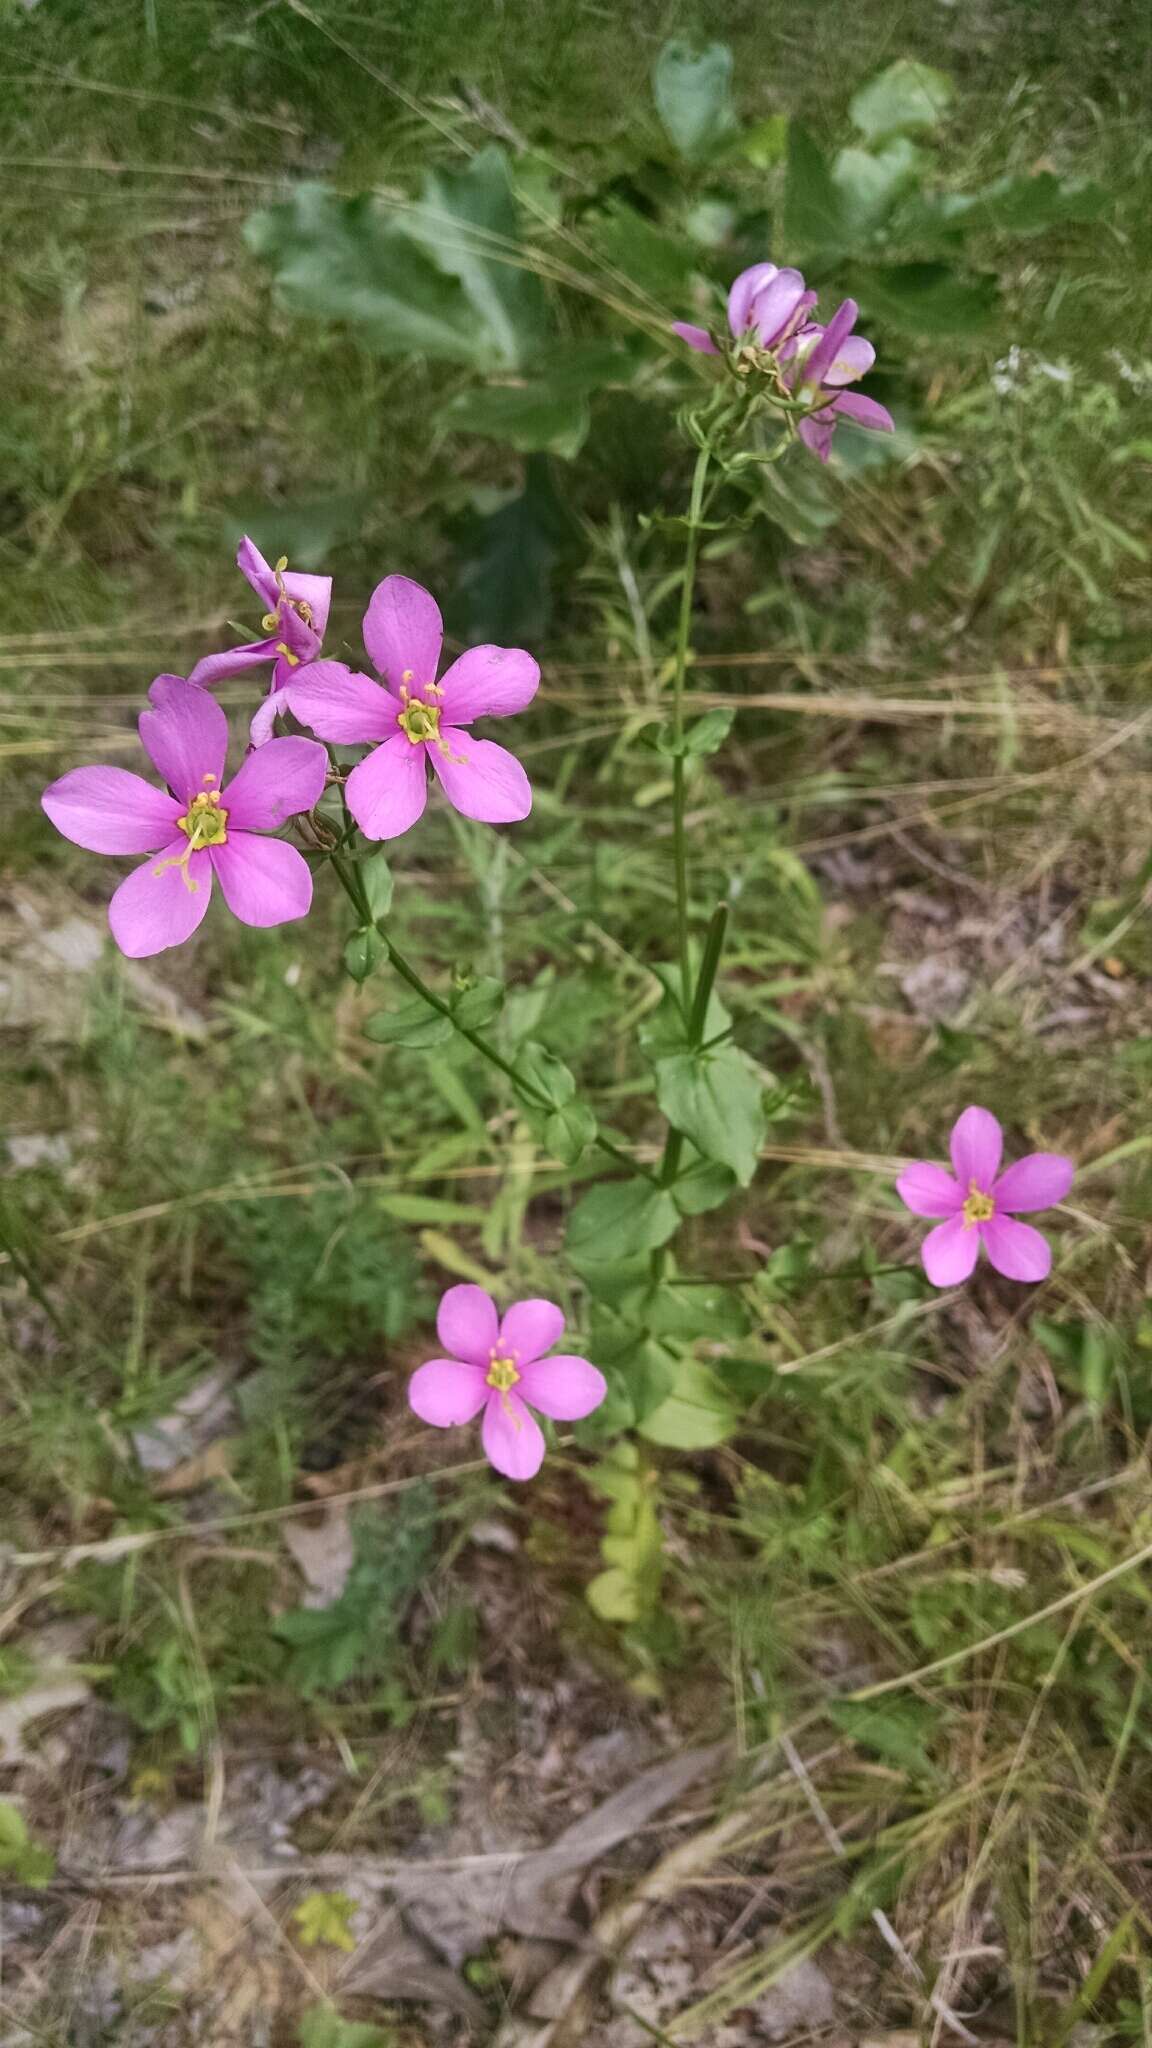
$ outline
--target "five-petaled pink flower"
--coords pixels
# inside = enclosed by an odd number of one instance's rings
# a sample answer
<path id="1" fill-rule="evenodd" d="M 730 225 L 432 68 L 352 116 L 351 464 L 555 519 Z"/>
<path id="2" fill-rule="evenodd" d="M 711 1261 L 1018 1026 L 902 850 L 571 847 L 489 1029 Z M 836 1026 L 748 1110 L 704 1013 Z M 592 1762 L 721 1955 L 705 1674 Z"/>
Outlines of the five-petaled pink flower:
<path id="1" fill-rule="evenodd" d="M 208 689 L 248 668 L 271 660 L 274 664 L 271 689 L 252 719 L 251 743 L 262 746 L 271 736 L 276 713 L 290 708 L 291 684 L 304 667 L 318 659 L 330 610 L 332 578 L 288 571 L 286 557 L 271 566 L 248 537 L 244 537 L 237 551 L 237 565 L 267 609 L 261 623 L 265 638 L 200 660 L 192 670 L 187 681 Z"/>
<path id="2" fill-rule="evenodd" d="M 821 462 L 827 462 L 837 422 L 845 417 L 861 428 L 892 432 L 894 424 L 888 410 L 870 397 L 842 389 L 865 375 L 875 362 L 875 349 L 865 338 L 853 332 L 858 311 L 855 301 L 844 300 L 825 327 L 810 323 L 786 341 L 780 359 L 787 365 L 786 380 L 794 396 L 808 400 L 813 410 L 798 422 L 798 435 Z"/>
<path id="3" fill-rule="evenodd" d="M 410 829 L 425 809 L 429 762 L 451 803 L 464 815 L 491 824 L 519 821 L 530 813 L 532 798 L 527 776 L 517 760 L 503 748 L 463 730 L 479 716 L 504 717 L 526 708 L 539 686 L 539 664 L 524 650 L 482 644 L 464 653 L 437 679 L 443 636 L 441 613 L 429 592 L 403 575 L 392 575 L 376 587 L 363 622 L 365 647 L 385 684 L 327 662 L 313 664 L 291 688 L 292 713 L 324 739 L 335 744 L 378 743 L 347 777 L 346 796 L 352 814 L 368 839 L 391 839 Z"/>
<path id="4" fill-rule="evenodd" d="M 1042 1210 L 1063 1201 L 1074 1177 L 1074 1163 L 1062 1155 L 1040 1152 L 1027 1155 L 1000 1173 L 1002 1130 L 995 1116 L 979 1106 L 969 1106 L 955 1123 L 949 1140 L 954 1176 L 941 1166 L 916 1161 L 900 1175 L 895 1185 L 903 1202 L 915 1215 L 946 1219 L 929 1233 L 920 1249 L 929 1281 L 941 1287 L 959 1284 L 973 1273 L 981 1241 L 993 1266 L 1006 1277 L 1023 1282 L 1044 1280 L 1051 1267 L 1051 1248 L 1038 1230 L 1015 1219 L 1018 1213 Z"/>
<path id="5" fill-rule="evenodd" d="M 809 309 L 816 304 L 817 294 L 807 288 L 800 271 L 763 261 L 741 272 L 730 287 L 727 303 L 728 323 L 735 344 L 770 353 L 795 331 Z M 690 323 L 675 322 L 672 331 L 697 352 L 718 356 L 721 350 L 708 330 Z"/>
<path id="6" fill-rule="evenodd" d="M 323 790 L 328 766 L 324 748 L 301 736 L 277 739 L 249 754 L 232 780 L 222 785 L 229 727 L 223 710 L 207 692 L 176 676 L 159 676 L 151 687 L 150 706 L 139 719 L 140 739 L 168 788 L 167 792 L 118 766 L 89 766 L 66 773 L 43 793 L 42 807 L 62 835 L 90 851 L 108 854 L 149 854 L 149 859 L 122 882 L 109 904 L 109 923 L 118 948 L 130 958 L 148 957 L 185 941 L 199 927 L 207 909 L 215 876 L 234 915 L 249 926 L 268 927 L 306 916 L 311 905 L 313 877 L 299 849 L 271 836 L 287 819 L 312 808 Z"/>
<path id="7" fill-rule="evenodd" d="M 483 1409 L 482 1438 L 484 1451 L 495 1468 L 510 1479 L 527 1480 L 537 1473 L 546 1450 L 543 1435 L 530 1409 L 556 1420 L 569 1421 L 585 1418 L 603 1402 L 608 1388 L 601 1372 L 586 1359 L 573 1355 L 544 1356 L 561 1338 L 565 1320 L 560 1308 L 541 1298 L 514 1303 L 500 1321 L 493 1299 L 478 1285 L 457 1285 L 444 1292 L 437 1315 L 437 1333 L 448 1355 L 422 1364 L 409 1381 L 408 1396 L 412 1409 L 426 1423 L 443 1428 L 470 1422 Z"/>

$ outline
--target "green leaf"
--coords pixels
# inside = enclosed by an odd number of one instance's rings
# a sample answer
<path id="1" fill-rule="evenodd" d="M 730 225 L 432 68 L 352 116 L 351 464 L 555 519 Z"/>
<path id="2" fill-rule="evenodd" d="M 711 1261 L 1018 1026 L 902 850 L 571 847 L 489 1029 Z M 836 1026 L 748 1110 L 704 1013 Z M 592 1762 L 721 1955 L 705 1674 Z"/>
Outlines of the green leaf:
<path id="1" fill-rule="evenodd" d="M 416 998 L 394 1010 L 374 1012 L 363 1024 L 364 1035 L 375 1043 L 393 1044 L 413 1049 L 426 1049 L 445 1043 L 453 1034 L 453 1022 L 432 1009 L 420 998 Z"/>
<path id="2" fill-rule="evenodd" d="M 654 67 L 653 88 L 657 110 L 667 135 L 682 155 L 692 160 L 708 157 L 733 134 L 736 123 L 731 99 L 732 53 L 726 44 L 714 43 L 699 51 L 683 39 L 672 39 L 661 48 Z"/>
<path id="3" fill-rule="evenodd" d="M 939 1716 L 934 1709 L 918 1701 L 873 1703 L 832 1700 L 826 1705 L 829 1716 L 851 1740 L 914 1777 L 932 1779 L 939 1775 L 926 1745 L 938 1732 Z"/>
<path id="4" fill-rule="evenodd" d="M 579 1163 L 594 1141 L 597 1133 L 596 1117 L 585 1104 L 573 1101 L 552 1112 L 546 1119 L 543 1126 L 543 1138 L 548 1150 L 566 1165 L 573 1166 Z"/>
<path id="5" fill-rule="evenodd" d="M 680 1285 L 664 1284 L 652 1291 L 642 1313 L 652 1333 L 688 1341 L 704 1337 L 712 1339 L 737 1339 L 746 1336 L 751 1327 L 751 1317 L 738 1294 L 712 1281 Z"/>
<path id="6" fill-rule="evenodd" d="M 464 616 L 462 622 L 467 641 L 530 645 L 546 628 L 551 612 L 550 568 L 560 541 L 568 530 L 569 517 L 556 491 L 546 455 L 536 454 L 528 457 L 524 490 L 478 520 L 465 558 L 460 585 Z"/>
<path id="7" fill-rule="evenodd" d="M 965 225 L 1011 233 L 1030 234 L 1067 222 L 1083 222 L 1097 220 L 1109 205 L 1109 195 L 1101 185 L 1091 180 L 1063 179 L 1048 171 L 1033 175 L 1008 175 L 966 198 Z"/>
<path id="8" fill-rule="evenodd" d="M 739 1411 L 716 1373 L 689 1356 L 680 1359 L 673 1388 L 668 1397 L 638 1425 L 640 1435 L 647 1440 L 668 1448 L 687 1450 L 708 1448 L 726 1440 L 740 1424 Z"/>
<path id="9" fill-rule="evenodd" d="M 522 452 L 545 451 L 571 461 L 578 453 L 589 431 L 591 417 L 586 399 L 576 393 L 557 394 L 545 384 L 537 382 L 518 386 L 494 386 L 458 393 L 439 414 L 440 424 L 450 430 L 480 435 Z"/>
<path id="10" fill-rule="evenodd" d="M 544 1098 L 553 1109 L 560 1109 L 573 1100 L 576 1092 L 576 1081 L 570 1070 L 541 1043 L 529 1039 L 521 1048 L 516 1065 L 518 1075 L 528 1087 Z"/>
<path id="11" fill-rule="evenodd" d="M 591 227 L 590 238 L 605 261 L 629 280 L 638 289 L 667 302 L 676 300 L 684 293 L 693 274 L 696 260 L 691 244 L 685 236 L 669 234 L 629 206 L 619 204 L 611 208 Z"/>
<path id="12" fill-rule="evenodd" d="M 359 984 L 364 982 L 377 966 L 385 951 L 384 941 L 374 927 L 361 927 L 349 937 L 344 946 L 343 957 L 344 966 L 350 977 Z"/>
<path id="13" fill-rule="evenodd" d="M 854 124 L 869 140 L 891 134 L 930 131 L 940 123 L 953 97 L 953 86 L 948 75 L 914 59 L 902 58 L 895 61 L 858 91 L 851 101 L 849 111 Z"/>
<path id="14" fill-rule="evenodd" d="M 362 1509 L 352 1519 L 356 1555 L 341 1595 L 325 1609 L 293 1609 L 274 1620 L 271 1632 L 288 1647 L 284 1681 L 305 1697 L 339 1688 L 356 1673 L 382 1674 L 395 1657 L 398 1630 L 409 1603 L 427 1568 L 435 1510 L 430 1493 L 421 1486 L 406 1494 L 391 1516 Z"/>
<path id="15" fill-rule="evenodd" d="M 706 1159 L 698 1159 L 689 1169 L 678 1177 L 670 1191 L 678 1210 L 687 1216 L 703 1214 L 719 1206 L 729 1198 L 739 1184 L 736 1176 L 730 1168 Z"/>
<path id="16" fill-rule="evenodd" d="M 426 175 L 423 204 L 406 217 L 408 233 L 422 244 L 440 270 L 459 280 L 488 338 L 495 361 L 514 369 L 535 358 L 548 333 L 548 310 L 540 280 L 526 264 L 519 215 L 504 149 L 493 143 L 475 155 L 463 170 L 436 169 Z"/>
<path id="17" fill-rule="evenodd" d="M 852 285 L 855 294 L 872 314 L 879 315 L 901 329 L 914 334 L 975 336 L 985 333 L 994 322 L 1000 300 L 995 279 L 980 274 L 961 277 L 947 264 L 924 262 L 853 272 Z"/>
<path id="18" fill-rule="evenodd" d="M 355 1952 L 356 1941 L 350 1930 L 349 1922 L 357 1909 L 357 1902 L 346 1893 L 314 1891 L 307 1894 L 293 1912 L 292 1917 L 296 1924 L 300 1942 L 304 1947 L 330 1946 L 348 1953 Z"/>
<path id="19" fill-rule="evenodd" d="M 856 147 L 845 148 L 838 153 L 833 166 L 833 180 L 839 194 L 844 218 L 854 241 L 858 242 L 874 234 L 887 223 L 898 200 L 917 186 L 923 163 L 923 153 L 907 137 L 895 137 L 882 150 L 871 151 Z"/>
<path id="20" fill-rule="evenodd" d="M 641 1587 L 635 1574 L 615 1565 L 599 1573 L 589 1582 L 585 1590 L 585 1598 L 595 1614 L 607 1623 L 630 1624 L 639 1620 L 642 1609 Z"/>
<path id="21" fill-rule="evenodd" d="M 451 1004 L 454 1019 L 462 1026 L 473 1031 L 478 1031 L 493 1020 L 503 1008 L 506 993 L 504 983 L 496 977 L 486 976 L 477 979 L 453 997 Z"/>
<path id="22" fill-rule="evenodd" d="M 371 916 L 375 920 L 386 918 L 391 907 L 395 882 L 384 852 L 376 852 L 360 862 L 358 870 Z"/>
<path id="23" fill-rule="evenodd" d="M 367 345 L 387 355 L 416 353 L 486 368 L 503 360 L 486 327 L 480 321 L 457 280 L 445 276 L 369 195 L 342 199 L 321 183 L 297 185 L 290 198 L 251 216 L 243 229 L 249 246 L 272 265 L 280 301 L 292 311 L 353 322 Z"/>
<path id="24" fill-rule="evenodd" d="M 395 2048 L 396 2035 L 371 2024 L 344 2020 L 331 2005 L 319 2004 L 308 2009 L 300 2018 L 298 2032 L 299 2048 Z"/>
<path id="25" fill-rule="evenodd" d="M 660 1108 L 674 1128 L 682 1132 L 705 1158 L 729 1168 L 744 1186 L 754 1177 L 766 1128 L 762 1103 L 763 1085 L 751 1064 L 738 1048 L 728 1045 L 707 1053 L 692 1051 L 663 1058 L 656 1063 L 657 1100 Z"/>
<path id="26" fill-rule="evenodd" d="M 17 1808 L 9 1802 L 0 1801 L 0 1873 L 9 1873 L 15 1883 L 30 1888 L 43 1888 L 55 1875 L 56 1861 L 52 1851 L 30 1838 L 25 1821 Z"/>
<path id="27" fill-rule="evenodd" d="M 789 127 L 784 209 L 785 238 L 802 252 L 834 250 L 843 247 L 849 238 L 842 197 L 833 179 L 828 163 L 810 134 L 798 123 L 792 122 Z"/>
<path id="28" fill-rule="evenodd" d="M 719 750 L 728 736 L 736 715 L 734 707 L 717 707 L 704 714 L 689 727 L 685 735 L 687 754 L 691 757 L 703 757 L 712 755 Z"/>
<path id="29" fill-rule="evenodd" d="M 566 1241 L 569 1254 L 576 1262 L 615 1262 L 661 1246 L 674 1234 L 680 1218 L 670 1193 L 639 1177 L 627 1180 L 606 1182 L 593 1187 L 577 1204 L 570 1217 Z"/>
<path id="30" fill-rule="evenodd" d="M 766 117 L 743 132 L 738 145 L 738 153 L 759 169 L 772 169 L 784 159 L 787 149 L 789 123 L 786 115 L 778 113 Z"/>

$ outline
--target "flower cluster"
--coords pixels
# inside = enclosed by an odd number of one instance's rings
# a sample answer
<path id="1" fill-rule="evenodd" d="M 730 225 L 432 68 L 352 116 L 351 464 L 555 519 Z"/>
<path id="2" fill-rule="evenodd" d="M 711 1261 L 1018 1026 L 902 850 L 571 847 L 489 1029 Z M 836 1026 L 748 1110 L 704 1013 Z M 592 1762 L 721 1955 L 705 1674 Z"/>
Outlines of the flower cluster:
<path id="1" fill-rule="evenodd" d="M 759 388 L 788 408 L 803 407 L 796 424 L 797 435 L 821 462 L 827 462 L 837 424 L 843 418 L 869 430 L 892 431 L 894 422 L 884 407 L 866 395 L 845 390 L 871 370 L 876 355 L 871 343 L 854 332 L 859 307 L 851 299 L 843 301 L 825 326 L 807 318 L 818 300 L 798 270 L 765 262 L 747 268 L 735 279 L 728 294 L 727 313 L 731 341 L 722 347 L 707 329 L 685 322 L 674 323 L 672 330 L 696 352 L 724 358 L 735 378 L 757 381 Z"/>
<path id="2" fill-rule="evenodd" d="M 528 706 L 539 686 L 539 665 L 526 651 L 487 645 L 468 650 L 439 676 L 444 626 L 431 593 L 402 575 L 389 576 L 375 589 L 364 620 L 364 642 L 381 682 L 321 655 L 331 602 L 331 578 L 289 572 L 284 559 L 272 567 L 245 537 L 236 563 L 268 609 L 261 623 L 265 637 L 199 660 L 186 677 L 158 676 L 139 721 L 139 739 L 166 787 L 162 789 L 119 767 L 91 766 L 66 773 L 44 792 L 41 806 L 61 834 L 92 852 L 150 857 L 116 889 L 108 909 L 111 932 L 122 953 L 146 958 L 188 940 L 205 917 L 215 879 L 232 913 L 247 925 L 268 927 L 306 916 L 313 900 L 311 868 L 298 848 L 270 834 L 314 808 L 330 775 L 343 782 L 347 807 L 366 838 L 385 841 L 410 829 L 426 807 L 429 765 L 448 799 L 463 815 L 495 825 L 527 818 L 532 802 L 530 783 L 514 755 L 467 730 L 478 717 L 505 717 Z M 250 722 L 250 750 L 232 780 L 224 781 L 229 724 L 210 690 L 228 677 L 271 663 L 271 687 Z M 372 747 L 344 779 L 332 770 L 325 745 Z M 273 737 L 276 718 L 287 712 L 317 737 Z"/>

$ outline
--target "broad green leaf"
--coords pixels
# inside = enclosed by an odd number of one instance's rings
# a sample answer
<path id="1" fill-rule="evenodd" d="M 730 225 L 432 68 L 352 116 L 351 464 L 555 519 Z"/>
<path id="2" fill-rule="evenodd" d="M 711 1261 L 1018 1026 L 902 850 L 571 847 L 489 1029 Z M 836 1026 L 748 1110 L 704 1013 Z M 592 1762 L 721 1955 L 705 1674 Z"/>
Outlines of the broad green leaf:
<path id="1" fill-rule="evenodd" d="M 615 1262 L 661 1246 L 674 1234 L 680 1218 L 670 1195 L 650 1181 L 638 1177 L 630 1180 L 605 1182 L 592 1188 L 577 1204 L 570 1217 L 566 1241 L 569 1254 L 576 1262 Z"/>
<path id="2" fill-rule="evenodd" d="M 349 937 L 344 946 L 343 955 L 344 966 L 350 977 L 358 983 L 363 983 L 376 968 L 385 951 L 384 941 L 375 927 L 361 927 Z"/>
<path id="3" fill-rule="evenodd" d="M 490 342 L 495 361 L 514 369 L 532 362 L 547 337 L 549 321 L 544 293 L 521 238 L 521 225 L 505 152 L 493 143 L 474 156 L 464 170 L 437 169 L 426 175 L 423 203 L 404 219 L 408 233 L 424 247 L 440 270 L 459 280 Z"/>
<path id="4" fill-rule="evenodd" d="M 978 336 L 988 331 L 998 312 L 999 296 L 995 279 L 981 274 L 961 277 L 949 266 L 941 263 L 913 263 L 853 272 L 853 290 L 869 314 L 879 315 L 904 331 L 920 335 Z"/>
<path id="5" fill-rule="evenodd" d="M 707 757 L 718 751 L 728 736 L 735 719 L 735 708 L 721 706 L 708 711 L 690 725 L 685 735 L 686 750 L 689 757 Z"/>
<path id="6" fill-rule="evenodd" d="M 788 241 L 802 256 L 812 251 L 836 250 L 844 246 L 850 237 L 842 196 L 834 181 L 828 163 L 810 134 L 798 123 L 792 122 L 789 128 L 784 210 L 785 233 Z"/>
<path id="7" fill-rule="evenodd" d="M 466 549 L 460 585 L 463 636 L 470 642 L 531 645 L 545 630 L 551 613 L 550 569 L 561 539 L 569 529 L 569 515 L 556 493 L 546 456 L 538 454 L 527 458 L 525 489 L 476 521 L 470 547 Z"/>
<path id="8" fill-rule="evenodd" d="M 786 115 L 778 113 L 766 117 L 743 132 L 737 146 L 738 153 L 759 169 L 772 169 L 784 159 L 787 148 L 789 123 Z"/>
<path id="9" fill-rule="evenodd" d="M 461 392 L 452 399 L 439 415 L 440 424 L 448 430 L 477 434 L 522 452 L 544 451 L 571 460 L 579 452 L 590 428 L 590 415 L 586 399 L 575 393 L 557 394 L 542 382 L 517 385 L 490 386 Z"/>
<path id="10" fill-rule="evenodd" d="M 935 1709 L 919 1701 L 873 1703 L 832 1700 L 826 1705 L 829 1716 L 852 1740 L 898 1768 L 920 1778 L 936 1778 L 939 1774 L 926 1746 L 939 1731 L 939 1716 Z"/>
<path id="11" fill-rule="evenodd" d="M 393 1044 L 413 1049 L 426 1049 L 442 1044 L 454 1034 L 451 1020 L 430 1009 L 422 999 L 418 997 L 394 1010 L 374 1012 L 363 1024 L 364 1035 L 375 1043 Z"/>
<path id="12" fill-rule="evenodd" d="M 635 1574 L 620 1567 L 611 1567 L 596 1575 L 585 1588 L 585 1596 L 594 1613 L 605 1622 L 621 1624 L 633 1623 L 639 1619 L 641 1611 L 641 1589 Z"/>
<path id="13" fill-rule="evenodd" d="M 840 197 L 844 216 L 854 241 L 858 242 L 874 234 L 887 223 L 897 202 L 917 185 L 923 163 L 923 153 L 907 137 L 895 137 L 883 149 L 872 151 L 856 147 L 845 148 L 838 153 L 833 166 L 833 180 Z"/>
<path id="14" fill-rule="evenodd" d="M 953 86 L 948 75 L 914 59 L 902 58 L 895 61 L 858 91 L 850 103 L 850 115 L 855 126 L 870 140 L 890 134 L 930 131 L 940 123 L 953 97 Z"/>
<path id="15" fill-rule="evenodd" d="M 572 1101 L 553 1111 L 544 1121 L 543 1138 L 548 1150 L 566 1165 L 573 1166 L 579 1162 L 595 1140 L 597 1129 L 596 1118 L 586 1105 L 577 1101 Z"/>
<path id="16" fill-rule="evenodd" d="M 589 236 L 605 261 L 639 289 L 669 303 L 684 296 L 695 269 L 696 255 L 686 236 L 670 234 L 630 207 L 618 203 L 590 227 Z"/>
<path id="17" fill-rule="evenodd" d="M 690 1450 L 708 1448 L 724 1441 L 733 1434 L 740 1421 L 739 1411 L 717 1374 L 691 1357 L 685 1356 L 680 1362 L 672 1391 L 660 1405 L 639 1424 L 639 1434 L 648 1441 L 673 1449 Z"/>
<path id="18" fill-rule="evenodd" d="M 656 1065 L 657 1099 L 661 1110 L 675 1129 L 682 1132 L 705 1158 L 729 1168 L 744 1186 L 754 1177 L 766 1128 L 762 1102 L 763 1087 L 752 1065 L 738 1048 L 726 1044 L 709 1053 L 687 1052 L 660 1059 Z"/>
<path id="19" fill-rule="evenodd" d="M 280 301 L 292 311 L 353 322 L 366 344 L 386 354 L 418 354 L 487 368 L 505 360 L 456 279 L 446 276 L 369 195 L 343 199 L 320 183 L 297 185 L 291 197 L 249 217 L 244 231 L 248 246 L 272 265 Z"/>
<path id="20" fill-rule="evenodd" d="M 966 226 L 1027 235 L 1067 222 L 1083 222 L 1098 219 L 1109 205 L 1109 194 L 1093 180 L 1063 179 L 1048 171 L 1032 175 L 1008 175 L 966 198 L 964 217 Z"/>
<path id="21" fill-rule="evenodd" d="M 220 517 L 220 529 L 226 546 L 235 551 L 244 535 L 252 538 L 270 563 L 287 554 L 293 569 L 324 573 L 335 550 L 358 538 L 374 506 L 374 493 L 366 488 L 299 497 L 280 504 L 246 495 L 230 501 L 227 512 Z"/>
<path id="22" fill-rule="evenodd" d="M 390 1516 L 361 1509 L 352 1517 L 356 1556 L 341 1595 L 325 1609 L 291 1609 L 273 1622 L 272 1633 L 288 1647 L 284 1681 L 305 1697 L 337 1689 L 356 1673 L 382 1674 L 395 1659 L 397 1633 L 409 1603 L 427 1568 L 435 1509 L 426 1490 L 417 1487 Z"/>
<path id="23" fill-rule="evenodd" d="M 729 1198 L 739 1184 L 731 1168 L 706 1159 L 697 1159 L 674 1183 L 670 1191 L 678 1210 L 684 1215 L 699 1215 L 718 1207 Z"/>
<path id="24" fill-rule="evenodd" d="M 561 1108 L 574 1098 L 576 1091 L 576 1081 L 570 1070 L 541 1043 L 529 1039 L 521 1048 L 517 1061 L 517 1072 L 527 1086 L 541 1096 L 554 1108 Z"/>
<path id="25" fill-rule="evenodd" d="M 356 1941 L 350 1929 L 350 1921 L 357 1908 L 357 1902 L 346 1893 L 314 1891 L 307 1894 L 293 1912 L 299 1940 L 304 1947 L 329 1946 L 350 1953 L 355 1950 Z"/>
<path id="26" fill-rule="evenodd" d="M 716 42 L 698 51 L 684 39 L 673 39 L 662 46 L 653 69 L 653 88 L 657 110 L 667 135 L 681 154 L 690 159 L 706 158 L 731 136 L 736 126 L 731 97 L 732 52 L 726 45 Z"/>
<path id="27" fill-rule="evenodd" d="M 395 2048 L 396 2036 L 391 2030 L 384 2030 L 372 2024 L 344 2020 L 331 2005 L 312 2006 L 300 2018 L 298 2032 L 299 2048 Z"/>
<path id="28" fill-rule="evenodd" d="M 714 1282 L 699 1282 L 683 1285 L 665 1283 L 652 1290 L 644 1312 L 647 1325 L 654 1333 L 689 1341 L 697 1338 L 734 1339 L 745 1336 L 751 1327 L 751 1317 L 737 1293 Z"/>
<path id="29" fill-rule="evenodd" d="M 393 899 L 394 881 L 386 856 L 383 852 L 376 852 L 359 863 L 359 874 L 371 915 L 375 919 L 382 919 L 388 914 Z"/>
<path id="30" fill-rule="evenodd" d="M 504 1004 L 506 992 L 504 985 L 497 977 L 486 976 L 479 978 L 452 998 L 453 1019 L 468 1030 L 478 1031 L 493 1020 L 500 1012 Z"/>

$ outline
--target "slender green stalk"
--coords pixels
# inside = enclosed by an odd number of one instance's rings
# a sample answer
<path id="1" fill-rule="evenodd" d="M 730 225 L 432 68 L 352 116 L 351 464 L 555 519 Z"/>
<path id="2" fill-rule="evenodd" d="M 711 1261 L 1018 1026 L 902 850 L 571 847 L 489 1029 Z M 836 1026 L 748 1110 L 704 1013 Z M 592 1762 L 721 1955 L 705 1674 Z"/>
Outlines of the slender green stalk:
<path id="1" fill-rule="evenodd" d="M 538 1109 L 548 1111 L 552 1106 L 544 1095 L 532 1086 L 488 1039 L 460 1022 L 449 1004 L 428 985 L 395 944 L 386 929 L 372 916 L 355 863 L 347 861 L 333 850 L 328 857 L 347 895 L 363 925 L 375 929 L 382 940 L 390 964 L 403 981 L 436 1013 L 445 1018 L 462 1037 L 491 1065 L 511 1081 L 519 1095 Z M 594 1141 L 600 1150 L 632 1172 L 654 1181 L 656 1176 L 643 1164 L 598 1132 Z"/>
<path id="2" fill-rule="evenodd" d="M 684 726 L 683 701 L 691 628 L 691 619 L 705 486 L 711 454 L 710 444 L 706 442 L 699 448 L 693 478 L 688 516 L 688 530 L 673 671 L 672 727 L 675 752 L 673 764 L 673 838 L 677 919 L 677 938 L 683 1008 L 687 1017 L 691 1002 L 691 964 L 689 956 L 687 839 L 685 821 L 686 777 L 682 747 Z"/>

